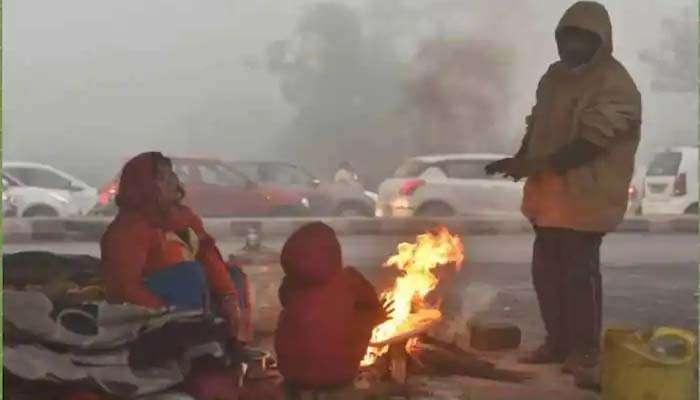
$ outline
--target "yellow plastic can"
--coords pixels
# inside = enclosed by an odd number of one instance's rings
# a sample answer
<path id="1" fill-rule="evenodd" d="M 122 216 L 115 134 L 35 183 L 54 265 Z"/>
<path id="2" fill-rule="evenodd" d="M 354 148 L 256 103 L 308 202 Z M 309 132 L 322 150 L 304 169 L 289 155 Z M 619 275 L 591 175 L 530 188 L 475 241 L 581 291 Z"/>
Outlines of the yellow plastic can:
<path id="1" fill-rule="evenodd" d="M 622 328 L 613 328 L 606 330 L 603 341 L 602 368 L 602 400 L 689 400 L 697 398 L 697 339 L 695 334 L 685 330 L 668 327 L 659 327 L 644 331 Z"/>

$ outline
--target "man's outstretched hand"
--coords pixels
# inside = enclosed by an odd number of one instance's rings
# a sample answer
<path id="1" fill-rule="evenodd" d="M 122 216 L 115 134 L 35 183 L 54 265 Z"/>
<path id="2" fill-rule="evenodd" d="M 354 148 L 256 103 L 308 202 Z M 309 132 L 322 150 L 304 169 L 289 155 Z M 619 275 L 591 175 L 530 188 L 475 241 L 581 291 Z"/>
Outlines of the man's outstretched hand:
<path id="1" fill-rule="evenodd" d="M 516 182 L 525 177 L 528 177 L 544 168 L 544 164 L 529 160 L 523 157 L 511 157 L 496 161 L 487 165 L 485 168 L 487 175 L 502 174 L 506 177 L 513 178 Z"/>
<path id="2" fill-rule="evenodd" d="M 487 175 L 504 174 L 511 170 L 512 170 L 513 166 L 516 162 L 514 156 L 509 158 L 505 158 L 488 164 L 485 168 Z"/>
<path id="3" fill-rule="evenodd" d="M 489 164 L 485 168 L 487 175 L 503 174 L 506 177 L 510 177 L 517 181 L 521 179 L 522 177 L 527 176 L 526 171 L 526 163 L 522 158 L 510 157 L 499 160 Z"/>

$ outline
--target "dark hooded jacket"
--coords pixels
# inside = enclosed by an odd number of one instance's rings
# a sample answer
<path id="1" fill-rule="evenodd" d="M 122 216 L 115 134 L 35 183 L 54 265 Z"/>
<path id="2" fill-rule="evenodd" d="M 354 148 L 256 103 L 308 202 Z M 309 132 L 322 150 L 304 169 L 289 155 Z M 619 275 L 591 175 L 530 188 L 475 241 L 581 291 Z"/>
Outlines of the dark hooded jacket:
<path id="1" fill-rule="evenodd" d="M 119 211 L 115 219 L 108 227 L 101 240 L 101 264 L 108 300 L 112 302 L 124 302 L 153 308 L 166 306 L 164 301 L 148 290 L 144 284 L 144 278 L 154 272 L 185 261 L 198 261 L 202 264 L 209 286 L 216 295 L 236 294 L 236 289 L 213 239 L 204 229 L 202 220 L 186 206 L 177 205 L 166 215 L 160 211 L 157 204 L 156 175 L 156 153 L 148 152 L 131 159 L 124 167 L 120 179 L 119 192 L 116 199 Z"/>
<path id="2" fill-rule="evenodd" d="M 357 373 L 360 362 L 366 351 L 373 327 L 383 321 L 384 313 L 372 285 L 352 267 L 343 267 L 340 245 L 334 231 L 325 224 L 315 223 L 303 227 L 292 235 L 286 243 L 281 254 L 281 264 L 286 275 L 280 288 L 279 294 L 283 309 L 279 317 L 275 345 L 280 371 L 286 380 L 304 387 L 319 387 L 345 384 L 351 382 Z"/>
<path id="3" fill-rule="evenodd" d="M 567 145 L 578 139 L 585 139 L 602 149 L 601 155 L 589 162 L 560 174 L 553 171 L 545 171 L 528 178 L 525 186 L 522 211 L 536 226 L 574 229 L 582 231 L 607 232 L 614 230 L 621 221 L 627 209 L 629 183 L 633 174 L 635 155 L 640 139 L 641 109 L 641 96 L 626 69 L 613 56 L 612 28 L 608 13 L 601 4 L 589 0 L 574 3 L 564 14 L 557 28 L 574 27 L 593 32 L 601 38 L 602 44 L 590 62 L 574 70 L 570 69 L 561 62 L 553 63 L 540 81 L 532 114 L 527 118 L 526 157 L 533 159 L 548 158 Z"/>

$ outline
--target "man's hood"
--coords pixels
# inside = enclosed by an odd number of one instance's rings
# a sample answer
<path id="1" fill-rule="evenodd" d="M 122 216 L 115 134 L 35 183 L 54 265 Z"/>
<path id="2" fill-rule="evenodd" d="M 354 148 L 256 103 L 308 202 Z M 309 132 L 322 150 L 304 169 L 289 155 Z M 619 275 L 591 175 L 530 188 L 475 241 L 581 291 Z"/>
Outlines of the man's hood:
<path id="1" fill-rule="evenodd" d="M 563 15 L 556 29 L 557 32 L 566 27 L 573 27 L 589 31 L 596 34 L 600 37 L 602 42 L 600 47 L 594 56 L 592 62 L 599 60 L 612 54 L 613 49 L 611 20 L 606 9 L 602 4 L 592 1 L 579 1 L 571 6 Z"/>
<path id="2" fill-rule="evenodd" d="M 325 224 L 319 222 L 306 225 L 292 234 L 283 247 L 281 255 L 281 265 L 286 275 L 296 282 L 308 285 L 318 285 L 326 282 L 343 268 L 341 249 L 334 230 Z"/>

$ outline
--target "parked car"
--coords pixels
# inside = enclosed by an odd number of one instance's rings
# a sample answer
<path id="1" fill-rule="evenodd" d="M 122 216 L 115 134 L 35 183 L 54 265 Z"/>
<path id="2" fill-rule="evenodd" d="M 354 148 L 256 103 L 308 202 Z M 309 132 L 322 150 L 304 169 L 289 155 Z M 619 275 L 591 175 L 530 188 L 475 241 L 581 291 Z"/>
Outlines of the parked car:
<path id="1" fill-rule="evenodd" d="M 9 179 L 8 179 L 3 176 L 2 181 L 2 208 L 4 217 L 13 217 L 17 216 L 17 206 L 15 197 L 9 193 L 9 189 L 10 183 Z"/>
<path id="2" fill-rule="evenodd" d="M 644 180 L 647 170 L 647 166 L 641 165 L 636 168 L 628 190 L 629 197 L 628 202 L 628 214 L 641 215 L 642 213 L 642 202 L 645 190 L 644 185 Z"/>
<path id="3" fill-rule="evenodd" d="M 642 202 L 642 209 L 644 214 L 698 214 L 698 146 L 685 146 L 669 148 L 656 153 L 646 172 L 644 198 Z"/>
<path id="4" fill-rule="evenodd" d="M 271 186 L 254 182 L 238 171 L 216 159 L 172 157 L 174 171 L 182 182 L 186 192 L 184 203 L 191 207 L 202 217 L 258 217 L 281 216 L 303 216 L 309 213 L 308 200 L 294 192 Z M 99 205 L 91 214 L 96 215 L 112 215 L 116 213 L 114 198 L 118 191 L 119 175 L 100 190 Z"/>
<path id="5" fill-rule="evenodd" d="M 16 203 L 18 216 L 27 217 L 66 217 L 84 215 L 97 203 L 97 190 L 84 182 L 64 172 L 47 165 L 27 162 L 4 162 L 3 167 L 3 176 L 7 181 L 8 192 L 13 198 Z"/>
<path id="6" fill-rule="evenodd" d="M 380 184 L 376 212 L 377 216 L 437 216 L 507 214 L 518 214 L 521 206 L 523 183 L 517 182 L 498 176 L 487 176 L 484 170 L 486 164 L 508 156 L 496 154 L 455 154 L 451 155 L 436 155 L 411 158 L 398 168 L 393 177 Z"/>
<path id="7" fill-rule="evenodd" d="M 367 191 L 359 184 L 324 182 L 300 167 L 291 163 L 265 161 L 261 162 L 241 161 L 227 163 L 253 181 L 268 185 L 272 185 L 292 191 L 309 200 L 311 213 L 318 216 L 374 216 L 376 200 L 372 198 L 372 193 Z"/>

